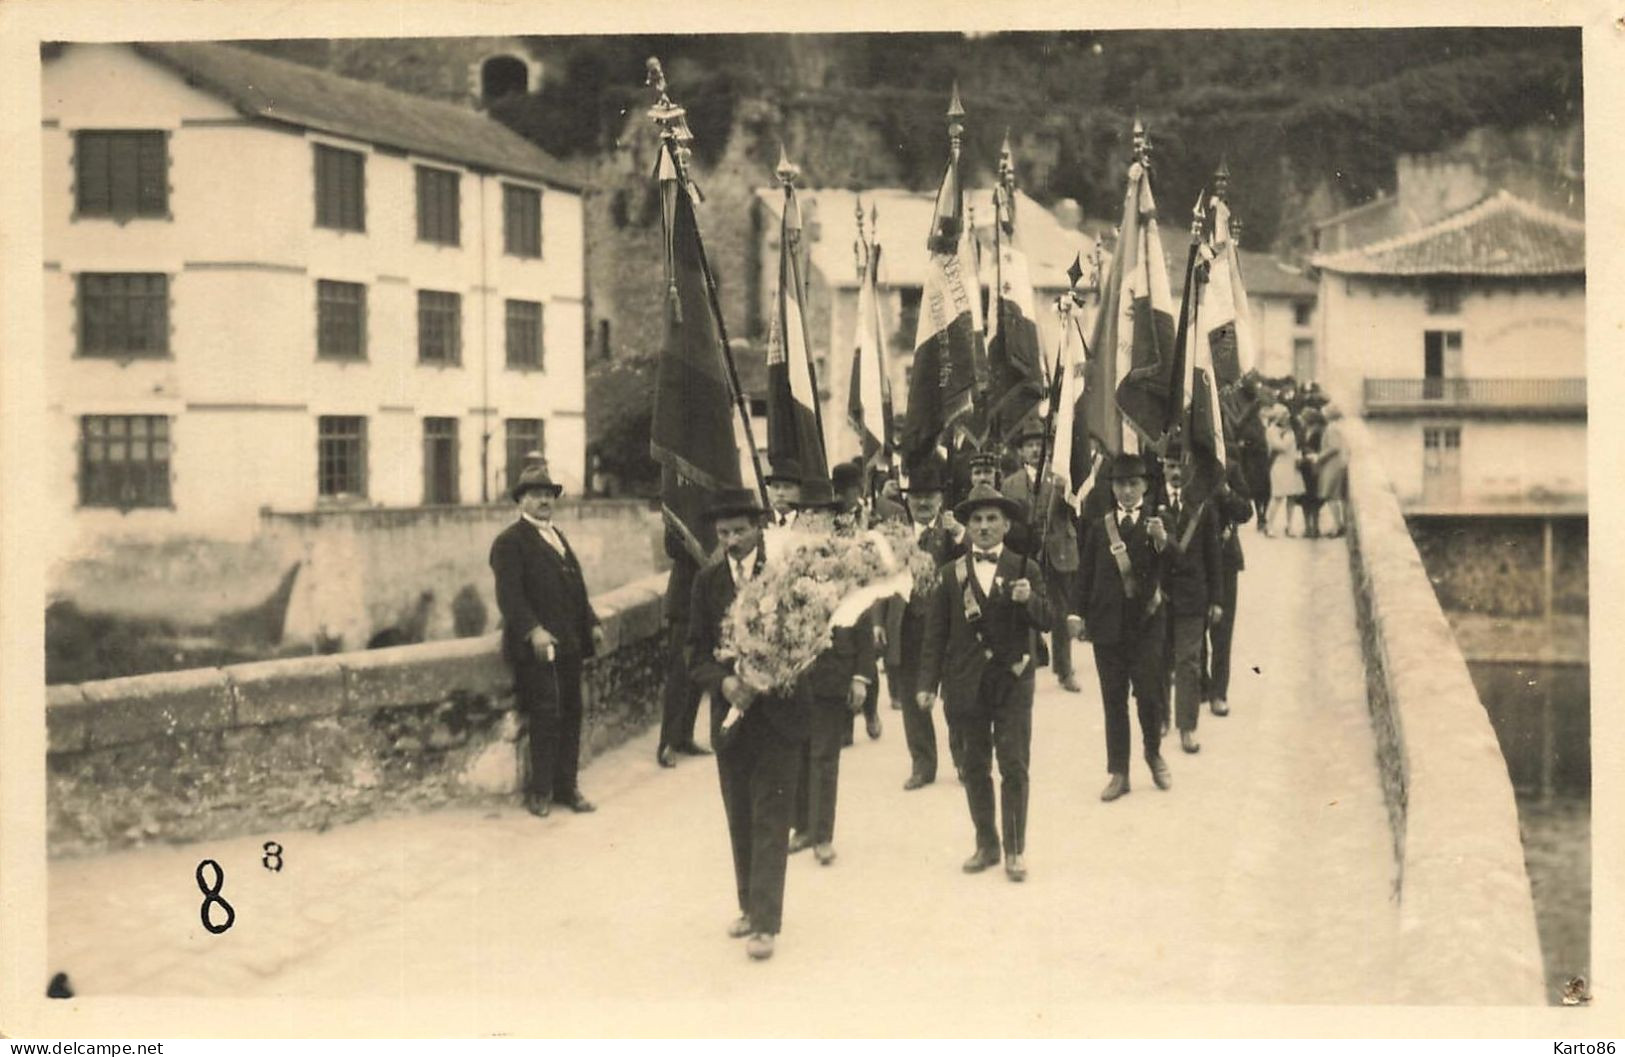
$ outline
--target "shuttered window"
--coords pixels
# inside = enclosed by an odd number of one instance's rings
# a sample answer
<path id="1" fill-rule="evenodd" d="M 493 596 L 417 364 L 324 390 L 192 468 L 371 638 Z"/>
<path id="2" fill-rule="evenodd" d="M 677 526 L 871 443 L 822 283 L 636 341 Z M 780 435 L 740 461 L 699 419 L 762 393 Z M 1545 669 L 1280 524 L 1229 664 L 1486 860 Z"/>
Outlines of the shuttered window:
<path id="1" fill-rule="evenodd" d="M 506 362 L 509 367 L 540 370 L 544 367 L 543 346 L 543 312 L 541 303 L 511 299 L 506 301 Z"/>
<path id="2" fill-rule="evenodd" d="M 504 246 L 507 254 L 523 257 L 538 258 L 542 255 L 540 192 L 534 189 L 504 184 Z"/>

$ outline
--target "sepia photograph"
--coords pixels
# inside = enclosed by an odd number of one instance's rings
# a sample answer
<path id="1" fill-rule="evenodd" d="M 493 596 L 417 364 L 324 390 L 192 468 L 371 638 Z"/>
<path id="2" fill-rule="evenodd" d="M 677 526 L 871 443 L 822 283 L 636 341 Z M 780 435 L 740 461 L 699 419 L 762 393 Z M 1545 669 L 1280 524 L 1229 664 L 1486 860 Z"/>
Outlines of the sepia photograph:
<path id="1" fill-rule="evenodd" d="M 1592 475 L 1604 497 L 1617 446 L 1587 439 L 1617 385 L 1618 299 L 1587 300 L 1587 238 L 1618 280 L 1618 182 L 1598 182 L 1618 114 L 1618 29 L 1596 5 L 1501 5 L 1502 19 L 1388 6 L 1325 24 L 1281 5 L 1225 11 L 991 12 L 962 5 L 806 16 L 717 3 L 626 19 L 542 4 L 314 5 L 130 5 L 105 22 L 37 2 L 0 19 L 18 183 L 6 193 L 4 407 L 4 873 L 8 1036 L 943 1037 L 1382 1035 L 1617 1036 L 1618 890 L 1617 716 L 1593 719 L 1591 643 L 1609 653 L 1607 544 L 1591 564 Z"/>

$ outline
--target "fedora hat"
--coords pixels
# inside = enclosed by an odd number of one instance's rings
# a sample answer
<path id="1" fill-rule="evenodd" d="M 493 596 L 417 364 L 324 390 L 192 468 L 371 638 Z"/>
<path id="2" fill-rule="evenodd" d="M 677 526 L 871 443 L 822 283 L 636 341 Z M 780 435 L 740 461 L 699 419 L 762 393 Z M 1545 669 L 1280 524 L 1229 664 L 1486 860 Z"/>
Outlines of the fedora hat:
<path id="1" fill-rule="evenodd" d="M 861 487 L 863 480 L 863 472 L 860 466 L 853 462 L 844 462 L 836 465 L 833 469 L 831 475 L 832 488 L 838 493 L 856 487 Z"/>
<path id="2" fill-rule="evenodd" d="M 1131 479 L 1136 477 L 1149 480 L 1149 474 L 1144 461 L 1140 455 L 1129 453 L 1121 453 L 1113 457 L 1108 469 L 1107 478 L 1112 481 Z"/>
<path id="3" fill-rule="evenodd" d="M 510 495 L 516 503 L 527 491 L 542 490 L 550 492 L 554 497 L 562 493 L 562 486 L 552 480 L 545 464 L 535 463 L 526 466 L 513 486 Z"/>
<path id="4" fill-rule="evenodd" d="M 798 484 L 802 483 L 802 470 L 798 461 L 792 458 L 781 458 L 771 464 L 769 472 L 764 479 L 766 484 L 781 483 Z"/>
<path id="5" fill-rule="evenodd" d="M 944 490 L 941 467 L 935 460 L 924 462 L 911 470 L 908 479 L 908 490 L 911 495 L 930 492 L 939 493 Z"/>
<path id="6" fill-rule="evenodd" d="M 712 521 L 734 516 L 759 517 L 765 512 L 754 489 L 739 487 L 723 488 L 715 494 L 705 512 L 705 516 Z"/>
<path id="7" fill-rule="evenodd" d="M 1016 444 L 1024 444 L 1030 440 L 1044 440 L 1047 435 L 1047 431 L 1043 420 L 1035 414 L 1029 414 L 1023 418 L 1019 424 L 1016 435 Z"/>
<path id="8" fill-rule="evenodd" d="M 812 478 L 802 482 L 801 498 L 795 505 L 797 509 L 808 511 L 829 511 L 840 512 L 845 508 L 835 494 L 832 482 L 826 478 Z"/>
<path id="9" fill-rule="evenodd" d="M 971 515 L 975 510 L 990 506 L 996 507 L 1013 521 L 1019 520 L 1025 515 L 1021 504 L 1009 498 L 988 484 L 983 483 L 973 487 L 967 497 L 954 508 L 955 518 L 962 522 L 968 522 Z"/>

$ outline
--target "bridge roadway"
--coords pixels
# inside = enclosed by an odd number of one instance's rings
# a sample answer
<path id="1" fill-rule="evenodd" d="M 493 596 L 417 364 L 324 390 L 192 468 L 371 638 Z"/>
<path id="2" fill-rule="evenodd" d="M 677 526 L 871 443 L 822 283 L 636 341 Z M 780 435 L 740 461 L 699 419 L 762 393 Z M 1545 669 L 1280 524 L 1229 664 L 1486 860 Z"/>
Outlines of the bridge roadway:
<path id="1" fill-rule="evenodd" d="M 1078 1003 L 1389 1002 L 1397 927 L 1391 846 L 1370 731 L 1345 547 L 1337 540 L 1264 539 L 1248 526 L 1230 717 L 1202 716 L 1198 756 L 1165 742 L 1174 788 L 1158 792 L 1137 756 L 1128 798 L 1103 805 L 1103 719 L 1087 649 L 1079 658 L 1083 694 L 1064 694 L 1044 671 L 1035 708 L 1027 883 L 1011 884 L 999 870 L 966 877 L 958 867 L 973 845 L 963 795 L 950 770 L 925 790 L 903 792 L 908 766 L 899 713 L 884 710 L 885 736 L 843 754 L 835 864 L 821 868 L 807 852 L 790 860 L 785 928 L 772 961 L 753 964 L 724 932 L 736 911 L 715 767 L 707 757 L 665 772 L 654 765 L 652 732 L 598 759 L 582 777 L 597 814 L 536 819 L 512 805 L 370 820 L 323 832 L 285 832 L 56 862 L 50 867 L 50 968 L 68 971 L 80 994 L 519 1000 L 538 1018 L 530 1030 L 727 1034 L 949 1033 L 973 1022 L 997 1033 L 1044 1032 L 1047 1014 Z M 194 869 L 205 856 L 221 862 L 236 924 L 218 937 L 201 930 Z M 261 843 L 274 837 L 285 849 L 281 873 L 263 868 Z"/>

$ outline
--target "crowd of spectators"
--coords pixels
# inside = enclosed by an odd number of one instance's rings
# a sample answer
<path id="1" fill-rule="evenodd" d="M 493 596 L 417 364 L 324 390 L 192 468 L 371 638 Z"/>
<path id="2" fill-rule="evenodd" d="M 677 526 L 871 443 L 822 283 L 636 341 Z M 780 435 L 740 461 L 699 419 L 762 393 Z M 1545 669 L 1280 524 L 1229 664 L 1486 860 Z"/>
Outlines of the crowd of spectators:
<path id="1" fill-rule="evenodd" d="M 1313 380 L 1300 385 L 1291 375 L 1272 379 L 1250 373 L 1232 393 L 1229 418 L 1236 432 L 1232 440 L 1254 500 L 1259 530 L 1265 534 L 1308 537 L 1341 536 L 1346 528 L 1346 480 L 1349 452 L 1341 424 L 1342 412 Z"/>

